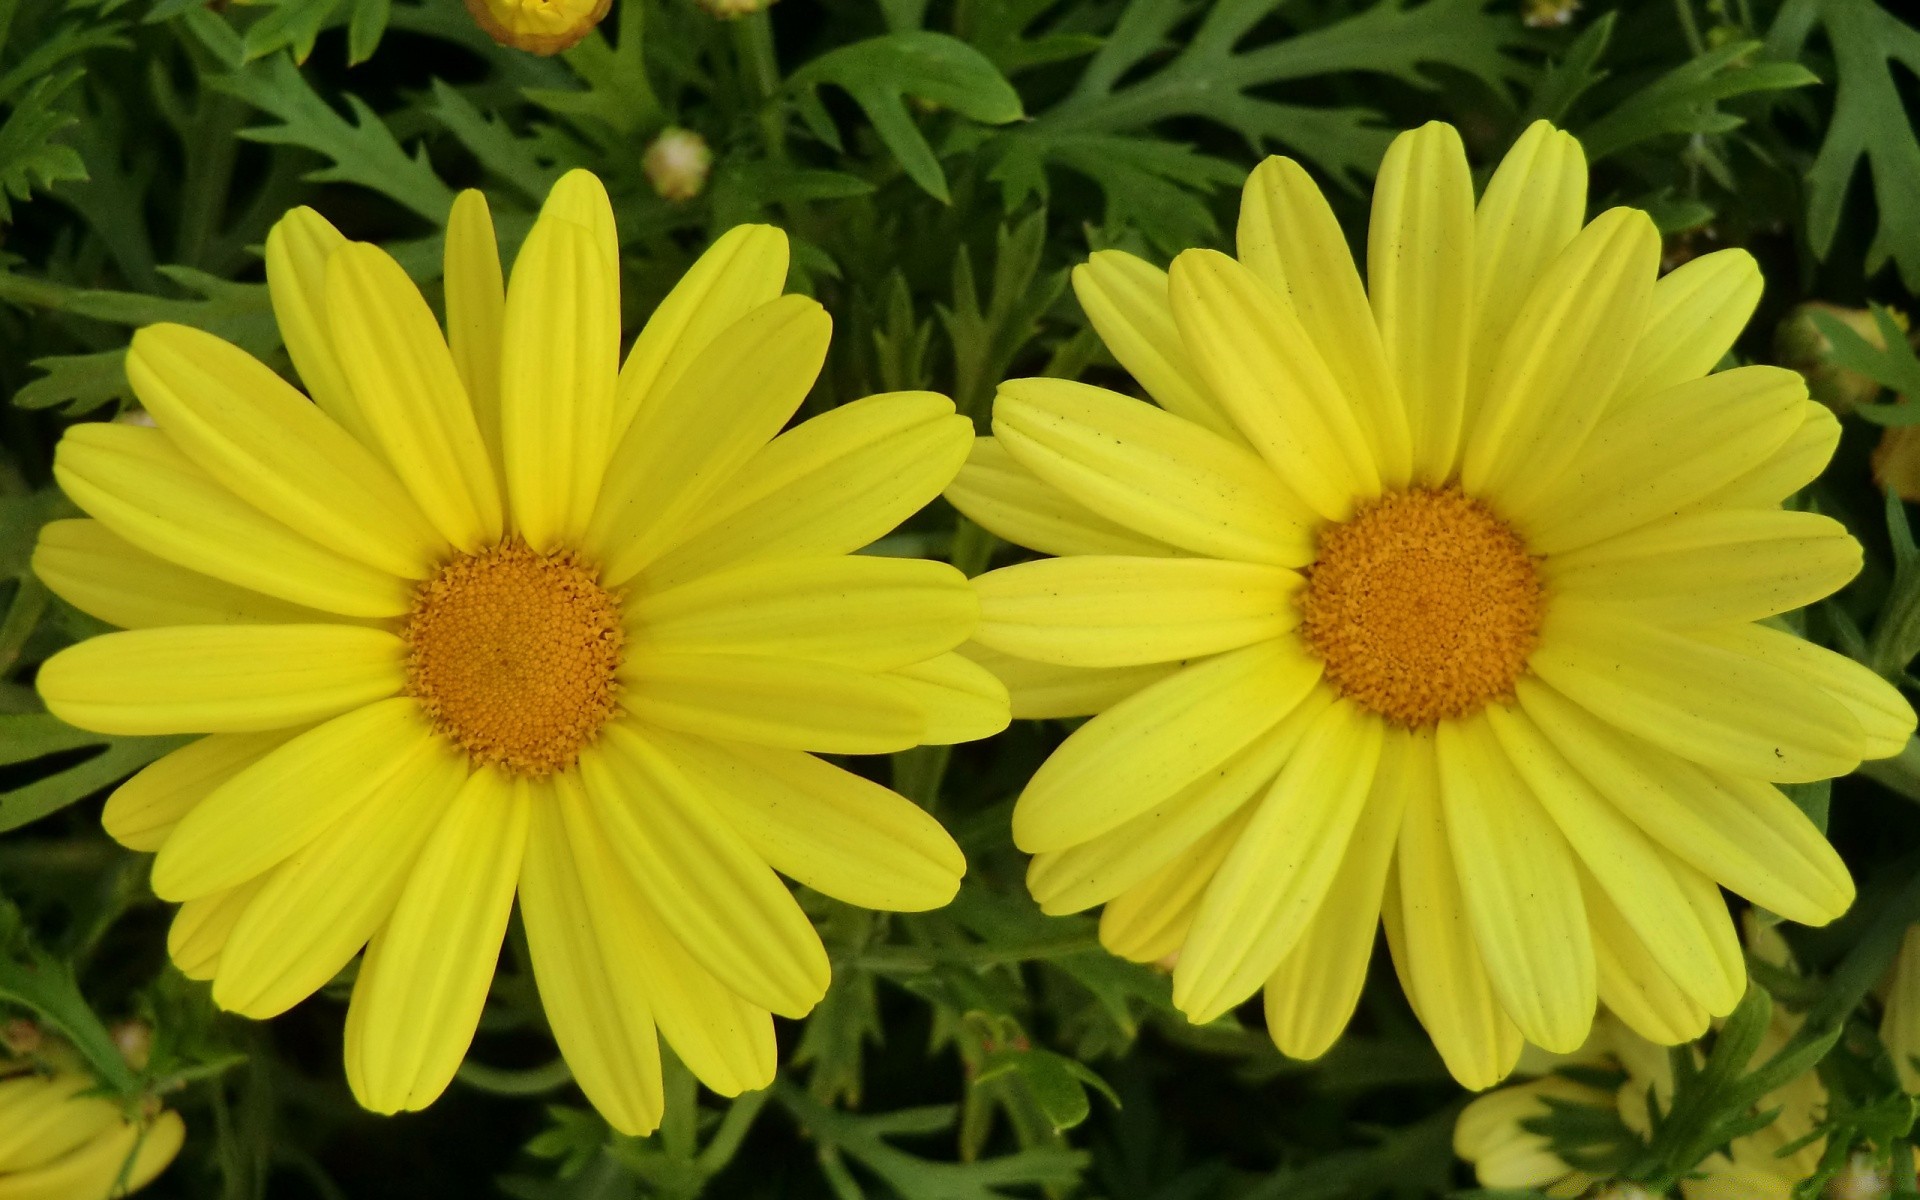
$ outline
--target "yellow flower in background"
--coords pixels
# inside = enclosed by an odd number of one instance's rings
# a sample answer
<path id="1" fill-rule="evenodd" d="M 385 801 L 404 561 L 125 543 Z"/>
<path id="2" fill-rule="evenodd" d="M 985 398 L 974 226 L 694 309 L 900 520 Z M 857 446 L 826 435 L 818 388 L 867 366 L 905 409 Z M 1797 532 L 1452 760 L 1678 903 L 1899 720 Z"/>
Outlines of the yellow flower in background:
<path id="1" fill-rule="evenodd" d="M 169 940 L 175 962 L 229 1009 L 261 1019 L 284 1011 L 332 979 L 366 944 L 346 1021 L 346 1074 L 361 1103 L 381 1113 L 426 1106 L 448 1085 L 475 1031 L 517 892 L 540 991 L 560 1047 L 585 1093 L 621 1131 L 653 1130 L 663 1106 L 656 1028 L 700 1080 L 724 1095 L 765 1086 L 775 1073 L 772 1015 L 804 1015 L 827 989 L 829 962 L 810 923 L 775 871 L 854 905 L 910 911 L 946 903 L 965 864 L 939 823 L 904 798 L 810 753 L 874 754 L 989 735 L 1008 722 L 1002 685 L 953 650 L 975 627 L 978 600 L 945 563 L 851 555 L 935 497 L 964 460 L 973 432 L 944 397 L 922 392 L 867 397 L 780 432 L 815 382 L 831 323 L 812 299 L 783 294 L 788 243 L 777 229 L 741 226 L 719 240 L 660 305 L 620 365 L 617 248 L 611 207 L 598 179 L 575 171 L 555 187 L 504 285 L 487 205 L 471 191 L 457 201 L 446 236 L 447 336 L 402 268 L 375 246 L 349 242 L 310 209 L 291 212 L 268 238 L 269 287 L 286 345 L 314 403 L 234 346 L 178 325 L 142 329 L 128 354 L 129 378 L 159 427 L 91 423 L 68 430 L 55 459 L 58 481 L 91 518 L 49 524 L 34 557 L 41 579 L 82 610 L 125 628 L 59 652 L 37 678 L 54 714 L 104 733 L 209 735 L 155 762 L 113 794 L 103 820 L 124 845 L 154 851 L 153 889 L 181 906 Z"/>
<path id="2" fill-rule="evenodd" d="M 1145 962 L 1176 954 L 1174 1001 L 1195 1022 L 1211 1021 L 1264 988 L 1269 1032 L 1287 1055 L 1315 1058 L 1338 1037 L 1362 989 L 1376 921 L 1383 919 L 1405 992 L 1457 1079 L 1483 1089 L 1511 1071 L 1524 1040 L 1564 1053 L 1584 1043 L 1599 999 L 1640 1035 L 1668 1044 L 1695 1037 L 1741 997 L 1746 974 L 1720 885 L 1801 923 L 1824 923 L 1847 909 L 1854 889 L 1842 860 L 1776 784 L 1827 778 L 1901 749 L 1915 724 L 1906 700 L 1866 668 L 1760 622 L 1834 592 L 1859 570 L 1861 549 L 1835 520 L 1778 507 L 1831 457 L 1839 426 L 1792 371 L 1752 366 L 1710 375 L 1754 309 L 1762 281 L 1744 251 L 1709 254 L 1657 280 L 1661 241 L 1646 213 L 1616 208 L 1585 224 L 1586 164 L 1575 139 L 1539 122 L 1510 151 L 1477 203 L 1459 135 L 1435 123 L 1395 141 L 1377 179 L 1364 286 L 1327 202 L 1299 165 L 1271 158 L 1247 182 L 1237 257 L 1188 250 L 1165 272 L 1123 253 L 1101 252 L 1075 271 L 1075 289 L 1097 332 L 1159 407 L 1079 383 L 1035 378 L 1003 384 L 986 438 L 947 495 L 966 514 L 1002 538 L 1056 556 L 977 578 L 983 609 L 973 655 L 1008 681 L 1018 717 L 1094 715 L 1036 772 L 1012 815 L 1033 895 L 1050 914 L 1105 905 L 1101 937 L 1114 952 Z"/>
<path id="3" fill-rule="evenodd" d="M 62 1070 L 49 1074 L 10 1071 L 0 1062 L 0 1200 L 103 1200 L 136 1192 L 157 1177 L 173 1160 L 184 1141 L 185 1127 L 179 1114 L 165 1110 L 146 1120 L 132 1122 L 110 1100 L 87 1094 L 95 1090 L 95 1080 L 79 1070 Z"/>
<path id="4" fill-rule="evenodd" d="M 612 0 L 465 0 L 466 7 L 474 22 L 498 44 L 549 57 L 575 46 L 608 14 Z"/>

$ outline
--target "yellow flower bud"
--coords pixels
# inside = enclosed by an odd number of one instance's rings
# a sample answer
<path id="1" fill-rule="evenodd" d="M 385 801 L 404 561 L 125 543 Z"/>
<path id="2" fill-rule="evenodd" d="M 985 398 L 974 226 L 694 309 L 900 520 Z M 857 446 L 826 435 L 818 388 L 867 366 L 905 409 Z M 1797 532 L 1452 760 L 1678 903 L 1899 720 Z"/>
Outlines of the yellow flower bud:
<path id="1" fill-rule="evenodd" d="M 1554 28 L 1568 25 L 1581 6 L 1578 0 L 1523 0 L 1522 11 L 1523 23 L 1532 28 Z"/>
<path id="2" fill-rule="evenodd" d="M 672 202 L 684 201 L 699 195 L 704 188 L 711 170 L 713 156 L 705 140 L 698 134 L 682 128 L 670 127 L 657 136 L 644 153 L 642 165 L 649 182 L 661 197 Z"/>
<path id="3" fill-rule="evenodd" d="M 539 55 L 553 55 L 574 46 L 607 15 L 612 0 L 465 0 L 468 11 L 478 25 L 498 43 Z"/>

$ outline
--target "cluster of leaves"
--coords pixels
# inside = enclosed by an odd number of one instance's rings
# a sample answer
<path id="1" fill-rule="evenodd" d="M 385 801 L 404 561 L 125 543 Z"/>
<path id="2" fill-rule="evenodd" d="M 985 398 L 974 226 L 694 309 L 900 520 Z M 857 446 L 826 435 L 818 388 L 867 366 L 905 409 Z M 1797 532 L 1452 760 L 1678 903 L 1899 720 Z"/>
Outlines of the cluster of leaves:
<path id="1" fill-rule="evenodd" d="M 1091 249 L 1119 245 L 1154 257 L 1229 240 L 1237 184 L 1261 154 L 1292 154 L 1324 180 L 1348 229 L 1364 230 L 1366 184 L 1396 129 L 1451 119 L 1484 164 L 1538 116 L 1579 133 L 1594 164 L 1595 200 L 1653 210 L 1677 259 L 1719 245 L 1748 245 L 1769 264 L 1767 320 L 1799 297 L 1849 301 L 1920 288 L 1920 154 L 1899 69 L 1920 72 L 1920 33 L 1874 0 L 1730 0 L 1590 7 L 1563 30 L 1532 29 L 1502 0 L 799 0 L 726 21 L 688 0 L 618 0 L 604 26 L 554 59 L 496 46 L 453 0 L 0 0 L 0 677 L 0 877 L 0 1016 L 26 1015 L 69 1041 L 123 1100 L 158 1094 L 186 1112 L 192 1137 L 155 1197 L 514 1195 L 532 1200 L 780 1195 L 959 1200 L 1087 1194 L 1126 1200 L 1304 1200 L 1441 1194 L 1463 1181 L 1448 1139 L 1462 1100 L 1382 968 L 1347 1039 L 1315 1065 L 1283 1060 L 1252 1018 L 1193 1029 L 1172 1010 L 1165 974 L 1102 953 L 1091 917 L 1044 918 L 1026 897 L 1005 833 L 1012 794 L 1064 729 L 1024 726 L 982 749 L 920 749 L 870 768 L 955 828 L 971 864 L 960 900 L 938 913 L 883 918 L 805 895 L 835 963 L 832 993 L 787 1039 L 777 1085 L 722 1104 L 670 1063 L 668 1124 L 652 1139 L 619 1138 L 580 1102 L 546 1032 L 518 932 L 512 933 L 476 1051 L 451 1093 L 427 1115 L 385 1122 L 357 1111 L 338 1078 L 339 1003 L 346 981 L 268 1027 L 226 1018 L 163 961 L 165 911 L 146 892 L 144 859 L 110 845 L 96 826 L 101 791 L 176 743 L 78 733 L 42 712 L 30 684 L 36 663 L 99 626 L 48 594 L 27 566 L 38 527 L 71 512 L 51 482 L 52 448 L 67 422 L 118 417 L 133 406 L 122 363 L 131 329 L 164 320 L 207 328 L 287 371 L 258 258 L 271 222 L 298 203 L 391 250 L 432 291 L 443 223 L 458 188 L 485 190 L 509 255 L 553 180 L 581 165 L 608 181 L 619 222 L 629 334 L 712 234 L 741 221 L 777 221 L 794 239 L 794 282 L 834 313 L 837 337 L 811 411 L 879 390 L 936 387 L 983 424 L 997 379 L 1038 372 L 1124 383 L 1067 294 L 1068 269 Z M 1910 1121 L 1860 1014 L 1915 898 L 1892 887 L 1807 948 L 1822 984 L 1779 999 L 1807 1012 L 1800 1039 L 1767 1063 L 1750 1062 L 1765 995 L 1735 1015 L 1647 1138 L 1575 1113 L 1553 1133 L 1618 1176 L 1665 1188 L 1766 1114 L 1755 1103 L 1791 1067 L 1836 1072 L 1829 1150 L 1902 1145 Z M 1873 548 L 1861 586 L 1816 618 L 1829 636 L 1894 677 L 1920 641 L 1920 566 L 1897 503 L 1888 524 L 1852 449 L 1817 495 Z M 1916 841 L 1920 764 L 1901 760 L 1837 788 L 1835 836 L 1863 878 L 1910 878 L 1886 847 Z M 941 509 L 894 535 L 886 551 L 945 557 L 972 573 L 1014 552 Z M 697 132 L 715 152 L 712 175 L 693 200 L 667 200 L 648 182 L 643 151 L 669 126 Z M 1912 396 L 1920 364 L 1830 331 L 1838 355 Z M 156 1031 L 150 1062 L 129 1068 L 107 1030 L 131 1018 Z M 1825 821 L 1827 792 L 1796 797 Z"/>

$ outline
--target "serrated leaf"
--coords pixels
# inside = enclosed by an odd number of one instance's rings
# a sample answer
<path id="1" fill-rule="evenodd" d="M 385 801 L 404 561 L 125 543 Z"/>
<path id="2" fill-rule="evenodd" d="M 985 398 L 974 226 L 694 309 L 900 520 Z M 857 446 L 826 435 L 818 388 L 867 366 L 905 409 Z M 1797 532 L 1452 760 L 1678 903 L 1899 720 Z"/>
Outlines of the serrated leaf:
<path id="1" fill-rule="evenodd" d="M 1718 107 L 1719 102 L 1736 96 L 1805 87 L 1819 82 L 1816 76 L 1799 63 L 1758 60 L 1763 43 L 1743 40 L 1718 47 L 1675 68 L 1613 107 L 1606 115 L 1576 132 L 1591 162 L 1659 137 L 1725 133 L 1745 123 L 1743 119 Z"/>
<path id="2" fill-rule="evenodd" d="M 241 40 L 243 58 L 250 62 L 282 50 L 290 51 L 295 62 L 304 63 L 311 53 L 318 35 L 334 17 L 343 0 L 268 0 L 257 19 L 246 28 Z"/>
<path id="3" fill-rule="evenodd" d="M 59 96 L 82 75 L 75 70 L 41 78 L 22 95 L 0 126 L 0 222 L 12 220 L 11 201 L 23 201 L 58 182 L 86 180 L 87 176 L 83 160 L 75 148 L 56 139 L 56 135 L 77 123 L 78 116 L 55 105 Z"/>

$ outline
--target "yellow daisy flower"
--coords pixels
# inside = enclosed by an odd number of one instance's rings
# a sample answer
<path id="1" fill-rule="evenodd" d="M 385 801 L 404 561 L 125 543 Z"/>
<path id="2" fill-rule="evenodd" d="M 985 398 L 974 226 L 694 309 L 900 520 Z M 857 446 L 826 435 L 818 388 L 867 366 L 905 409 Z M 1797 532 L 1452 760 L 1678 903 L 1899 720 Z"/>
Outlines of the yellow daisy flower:
<path id="1" fill-rule="evenodd" d="M 872 754 L 987 735 L 1007 724 L 1005 689 L 952 649 L 974 629 L 978 604 L 961 574 L 941 563 L 852 555 L 937 495 L 965 458 L 973 432 L 943 396 L 904 392 L 861 399 L 780 433 L 814 382 L 829 344 L 830 319 L 812 299 L 782 294 L 788 244 L 777 229 L 741 226 L 718 240 L 657 309 L 620 366 L 617 248 L 611 207 L 597 179 L 576 171 L 557 184 L 503 286 L 490 218 L 478 192 L 457 202 L 446 236 L 447 336 L 398 264 L 304 209 L 288 214 L 268 239 L 269 286 L 285 341 L 314 404 L 240 350 L 192 328 L 148 327 L 134 337 L 127 371 L 158 428 L 96 423 L 69 429 L 55 457 L 58 481 L 91 518 L 48 525 L 34 556 L 41 579 L 79 608 L 125 628 L 58 652 L 37 677 L 49 709 L 75 725 L 116 734 L 209 734 L 154 763 L 113 794 L 103 821 L 124 845 L 155 851 L 154 891 L 182 905 L 169 939 L 175 962 L 228 1009 L 264 1019 L 325 985 L 365 946 L 346 1022 L 346 1075 L 363 1105 L 383 1113 L 426 1106 L 447 1086 L 473 1036 L 517 892 L 538 985 L 559 1045 L 586 1095 L 624 1132 L 653 1130 L 663 1105 L 656 1027 L 700 1080 L 724 1095 L 765 1086 L 775 1072 L 772 1015 L 804 1015 L 827 989 L 829 964 L 815 931 L 776 872 L 852 904 L 905 911 L 938 907 L 953 896 L 965 862 L 939 823 L 905 799 L 810 753 Z"/>
<path id="2" fill-rule="evenodd" d="M 1902 748 L 1915 723 L 1905 699 L 1868 670 L 1759 621 L 1832 593 L 1859 570 L 1861 549 L 1835 520 L 1778 506 L 1826 464 L 1839 428 L 1792 371 L 1752 366 L 1708 376 L 1748 318 L 1762 286 L 1753 260 L 1740 250 L 1704 256 L 1657 280 L 1661 241 L 1646 213 L 1616 208 L 1585 225 L 1585 163 L 1575 139 L 1540 122 L 1519 139 L 1476 202 L 1464 150 L 1453 128 L 1433 123 L 1395 141 L 1377 179 L 1364 287 L 1328 203 L 1297 163 L 1271 158 L 1247 182 L 1234 256 L 1188 250 L 1165 272 L 1120 252 L 1100 252 L 1074 273 L 1075 289 L 1098 334 L 1159 407 L 1082 383 L 1030 378 L 1001 386 L 992 428 L 948 494 L 961 511 L 1000 536 L 1056 557 L 985 574 L 976 656 L 1009 682 L 1020 717 L 1095 715 L 1031 779 L 1012 816 L 1032 892 L 1050 914 L 1105 905 L 1101 935 L 1114 952 L 1145 962 L 1177 953 L 1173 1000 L 1196 1023 L 1213 1020 L 1264 987 L 1270 1033 L 1289 1056 L 1321 1055 L 1352 1014 L 1381 916 L 1407 993 L 1456 1077 L 1482 1089 L 1510 1071 L 1524 1041 L 1567 1052 L 1584 1042 L 1600 997 L 1642 1034 L 1670 1044 L 1696 1035 L 1740 998 L 1746 975 L 1718 883 L 1801 923 L 1830 921 L 1854 895 L 1846 867 L 1776 783 L 1823 779 Z"/>
<path id="3" fill-rule="evenodd" d="M 101 1200 L 126 1195 L 145 1187 L 171 1163 L 184 1141 L 185 1126 L 177 1112 L 161 1111 L 149 1119 L 131 1122 L 112 1101 L 88 1093 L 97 1089 L 93 1079 L 82 1071 L 69 1069 L 47 1074 L 8 1071 L 0 1063 L 0 1200 Z"/>

